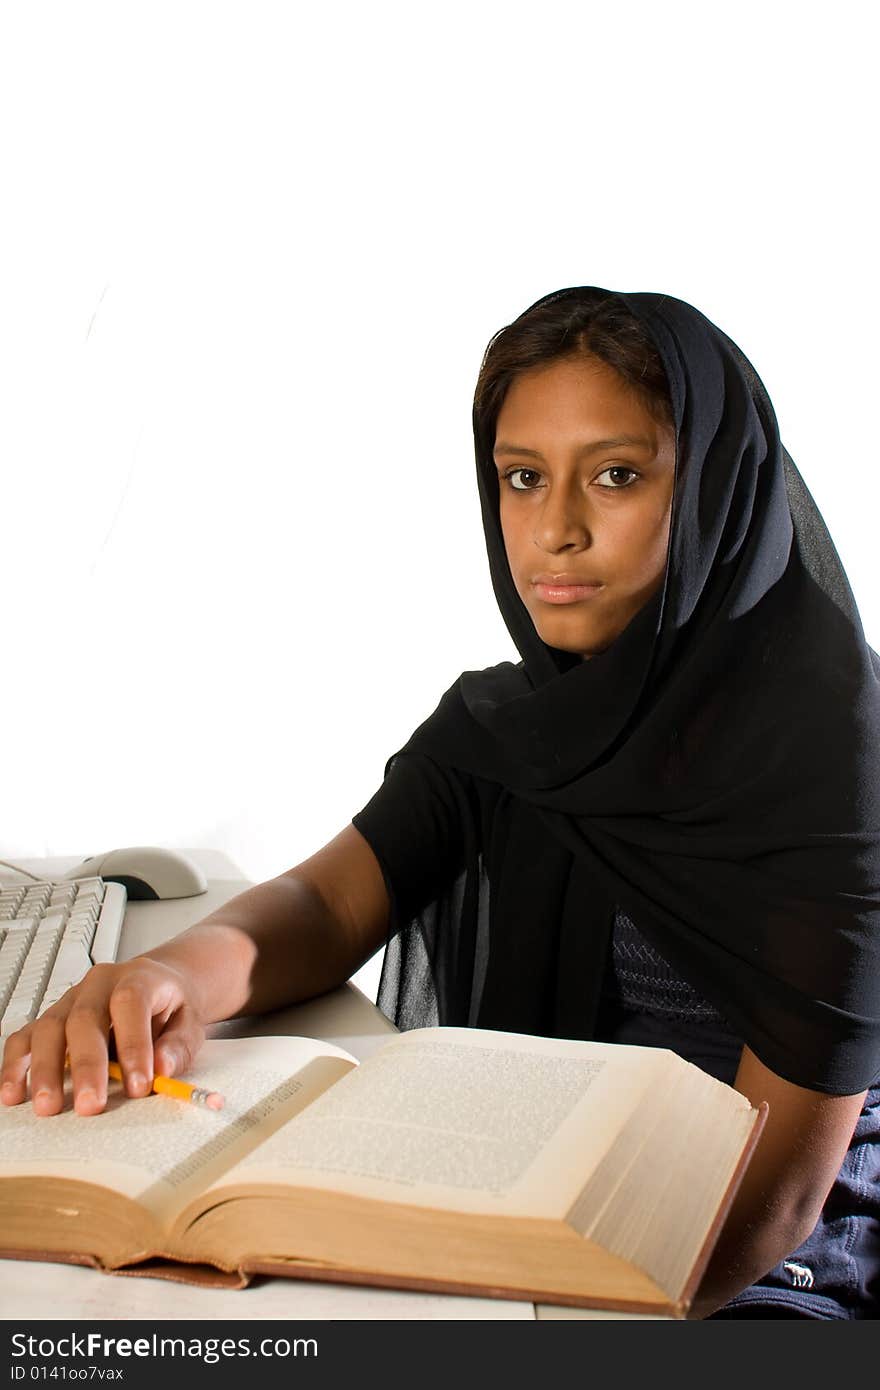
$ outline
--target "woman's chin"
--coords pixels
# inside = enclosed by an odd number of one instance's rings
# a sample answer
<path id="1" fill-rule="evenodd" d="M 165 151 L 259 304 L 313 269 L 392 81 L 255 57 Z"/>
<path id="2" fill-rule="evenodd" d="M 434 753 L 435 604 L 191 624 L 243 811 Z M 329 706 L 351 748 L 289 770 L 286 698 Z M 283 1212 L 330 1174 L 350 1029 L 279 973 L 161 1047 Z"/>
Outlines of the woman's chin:
<path id="1" fill-rule="evenodd" d="M 604 650 L 609 644 L 605 642 L 595 641 L 591 642 L 586 639 L 579 641 L 568 640 L 557 634 L 539 630 L 539 636 L 546 645 L 555 649 L 586 660 Z"/>
<path id="2" fill-rule="evenodd" d="M 583 624 L 554 621 L 549 622 L 543 619 L 535 622 L 536 630 L 543 641 L 549 645 L 573 653 L 592 653 L 606 644 L 593 625 L 589 627 Z"/>
<path id="3" fill-rule="evenodd" d="M 596 633 L 594 624 L 590 630 L 583 626 L 579 632 L 574 629 L 576 625 L 559 622 L 535 621 L 533 616 L 534 625 L 539 636 L 545 644 L 559 651 L 566 652 L 586 660 L 606 650 L 614 640 L 614 636 L 609 637 L 606 632 Z"/>

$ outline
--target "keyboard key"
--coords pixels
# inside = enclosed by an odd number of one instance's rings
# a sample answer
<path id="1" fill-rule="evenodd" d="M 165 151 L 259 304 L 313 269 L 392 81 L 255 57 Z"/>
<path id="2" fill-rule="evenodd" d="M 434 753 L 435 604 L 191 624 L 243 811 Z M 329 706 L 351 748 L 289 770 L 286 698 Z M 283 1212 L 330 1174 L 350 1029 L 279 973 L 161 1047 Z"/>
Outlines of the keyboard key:
<path id="1" fill-rule="evenodd" d="M 54 907 L 39 921 L 37 928 L 37 936 L 43 936 L 52 933 L 60 934 L 68 918 L 67 909 Z"/>
<path id="2" fill-rule="evenodd" d="M 6 1037 L 25 1025 L 33 1019 L 35 1013 L 17 1009 L 11 1002 L 0 1021 L 0 1037 Z"/>
<path id="3" fill-rule="evenodd" d="M 93 892 L 98 896 L 99 900 L 103 898 L 106 887 L 106 885 L 102 879 L 96 877 L 81 879 L 76 881 L 79 897 L 86 893 Z"/>

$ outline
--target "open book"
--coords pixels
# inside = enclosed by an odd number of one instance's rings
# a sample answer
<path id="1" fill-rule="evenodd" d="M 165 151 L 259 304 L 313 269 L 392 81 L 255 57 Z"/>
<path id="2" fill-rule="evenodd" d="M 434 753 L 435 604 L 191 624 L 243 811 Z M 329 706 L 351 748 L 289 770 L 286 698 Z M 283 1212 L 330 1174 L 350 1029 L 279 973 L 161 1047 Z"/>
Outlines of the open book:
<path id="1" fill-rule="evenodd" d="M 79 1117 L 69 1107 L 53 1118 L 37 1118 L 28 1104 L 0 1108 L 0 1256 L 91 1263 L 105 1269 L 243 1286 L 257 1272 L 684 1317 L 763 1123 L 766 1107 L 756 1110 L 738 1093 L 667 1050 L 443 1027 L 413 1030 L 392 1038 L 363 1064 L 333 1045 L 299 1037 L 209 1040 L 199 1054 L 192 1079 L 227 1096 L 219 1113 L 158 1095 L 132 1101 L 111 1081 L 107 1110 L 99 1116 Z"/>

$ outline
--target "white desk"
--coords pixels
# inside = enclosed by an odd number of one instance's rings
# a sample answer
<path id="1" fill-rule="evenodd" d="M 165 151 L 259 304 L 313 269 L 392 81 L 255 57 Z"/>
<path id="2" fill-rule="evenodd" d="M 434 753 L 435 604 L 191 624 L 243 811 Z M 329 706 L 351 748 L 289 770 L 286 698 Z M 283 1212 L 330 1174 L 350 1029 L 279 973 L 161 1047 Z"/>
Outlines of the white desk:
<path id="1" fill-rule="evenodd" d="M 427 1294 L 281 1279 L 262 1279 L 245 1290 L 207 1290 L 150 1278 L 124 1278 L 78 1267 L 18 1261 L 0 1261 L 0 1306 L 3 1318 L 26 1322 L 49 1318 L 66 1320 L 113 1319 L 365 1319 L 532 1320 L 536 1317 L 584 1317 L 583 1311 L 515 1301 Z M 316 1037 L 340 1045 L 362 1061 L 396 1029 L 356 987 L 350 984 L 317 999 L 266 1016 L 214 1025 L 211 1036 L 284 1034 Z M 208 878 L 208 892 L 195 897 L 157 902 L 128 902 L 119 959 L 129 958 L 184 930 L 251 885 L 227 857 L 216 851 L 187 850 Z M 32 860 L 15 860 L 34 873 L 48 878 L 74 866 L 76 858 Z M 9 871 L 0 868 L 0 882 L 13 879 Z"/>

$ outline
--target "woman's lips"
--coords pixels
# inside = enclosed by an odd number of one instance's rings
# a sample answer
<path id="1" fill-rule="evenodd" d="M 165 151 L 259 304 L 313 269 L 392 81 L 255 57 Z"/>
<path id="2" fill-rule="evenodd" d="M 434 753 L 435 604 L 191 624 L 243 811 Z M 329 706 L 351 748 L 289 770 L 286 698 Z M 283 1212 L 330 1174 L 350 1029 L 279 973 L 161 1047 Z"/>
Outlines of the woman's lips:
<path id="1" fill-rule="evenodd" d="M 538 597 L 545 602 L 556 604 L 562 604 L 579 602 L 592 597 L 602 589 L 603 585 L 566 585 L 537 582 L 533 586 Z"/>

